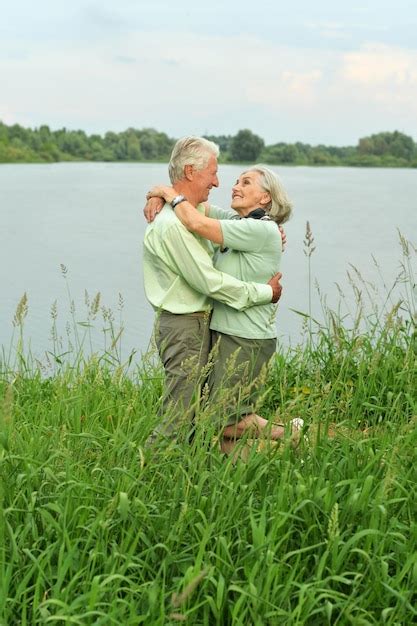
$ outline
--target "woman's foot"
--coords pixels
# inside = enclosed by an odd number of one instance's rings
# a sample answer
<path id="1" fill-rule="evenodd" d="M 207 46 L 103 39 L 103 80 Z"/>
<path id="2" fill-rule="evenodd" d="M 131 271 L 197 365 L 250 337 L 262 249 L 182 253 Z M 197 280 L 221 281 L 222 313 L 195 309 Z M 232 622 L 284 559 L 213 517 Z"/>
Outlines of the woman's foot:
<path id="1" fill-rule="evenodd" d="M 297 433 L 295 432 L 300 432 L 304 426 L 304 421 L 302 418 L 298 417 L 297 418 L 293 418 L 290 422 L 292 434 Z"/>
<path id="2" fill-rule="evenodd" d="M 241 421 L 236 424 L 228 426 L 223 430 L 223 437 L 226 439 L 238 439 L 246 435 L 256 438 L 268 438 L 272 440 L 276 440 L 284 438 L 286 429 L 284 424 L 275 424 L 256 414 L 252 414 L 244 416 Z M 300 433 L 304 425 L 304 420 L 299 417 L 290 420 L 291 431 L 291 435 L 295 436 Z"/>
<path id="3" fill-rule="evenodd" d="M 304 427 L 304 420 L 298 416 L 297 418 L 293 418 L 290 422 L 291 430 L 291 440 L 293 447 L 297 447 L 299 443 L 301 438 L 301 434 Z M 306 435 L 302 438 L 306 440 Z"/>
<path id="4" fill-rule="evenodd" d="M 274 440 L 283 438 L 285 434 L 285 429 L 284 425 L 278 424 L 274 424 L 267 420 L 256 414 L 248 414 L 237 423 L 226 427 L 223 431 L 223 437 L 227 439 L 238 439 L 247 435 L 253 438 L 268 438 Z"/>

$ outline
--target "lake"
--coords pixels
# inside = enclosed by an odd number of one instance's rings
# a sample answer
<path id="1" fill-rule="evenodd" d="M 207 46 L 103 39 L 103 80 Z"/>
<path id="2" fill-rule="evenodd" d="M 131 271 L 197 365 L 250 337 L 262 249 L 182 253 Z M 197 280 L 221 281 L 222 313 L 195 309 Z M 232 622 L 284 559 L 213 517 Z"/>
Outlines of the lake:
<path id="1" fill-rule="evenodd" d="M 40 358 L 51 347 L 52 308 L 56 301 L 58 333 L 66 346 L 67 331 L 73 320 L 84 323 L 87 318 L 85 300 L 87 291 L 90 301 L 97 292 L 101 292 L 102 304 L 113 312 L 116 327 L 120 322 L 124 327 L 122 342 L 124 356 L 136 349 L 138 356 L 147 350 L 152 330 L 153 310 L 144 298 L 141 264 L 141 244 L 146 224 L 142 216 L 145 192 L 153 184 L 167 182 L 167 166 L 163 164 L 61 163 L 57 164 L 0 165 L 0 235 L 1 267 L 0 345 L 9 348 L 13 332 L 13 317 L 20 298 L 26 291 L 29 306 L 24 328 L 27 345 Z M 294 203 L 294 216 L 286 226 L 288 245 L 283 257 L 284 291 L 279 307 L 277 323 L 281 342 L 294 344 L 300 341 L 303 318 L 292 310 L 308 312 L 308 265 L 304 250 L 306 220 L 310 222 L 316 248 L 311 257 L 311 273 L 322 294 L 332 306 L 337 306 L 339 287 L 345 292 L 347 303 L 354 298 L 346 274 L 354 265 L 368 282 L 379 285 L 380 295 L 370 289 L 375 300 L 385 301 L 384 281 L 389 288 L 400 271 L 401 251 L 397 229 L 415 244 L 417 220 L 417 174 L 416 170 L 392 169 L 274 167 Z M 219 169 L 220 188 L 211 192 L 210 201 L 221 206 L 229 207 L 231 187 L 243 166 L 221 165 Z M 100 314 L 96 319 L 92 342 L 95 349 L 104 345 L 102 329 L 108 326 Z M 320 298 L 313 289 L 312 315 L 321 318 Z M 367 289 L 353 272 L 354 281 L 361 290 Z M 68 269 L 65 279 L 62 272 L 61 263 Z M 86 329 L 79 324 L 80 333 Z"/>

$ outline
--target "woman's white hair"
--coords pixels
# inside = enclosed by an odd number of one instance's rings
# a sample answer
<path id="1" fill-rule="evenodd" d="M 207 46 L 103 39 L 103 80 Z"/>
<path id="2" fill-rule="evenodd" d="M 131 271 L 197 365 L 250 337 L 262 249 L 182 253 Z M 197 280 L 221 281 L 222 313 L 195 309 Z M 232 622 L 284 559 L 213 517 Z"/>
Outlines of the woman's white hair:
<path id="1" fill-rule="evenodd" d="M 201 137 L 191 136 L 187 136 L 177 141 L 173 149 L 168 167 L 169 175 L 172 184 L 180 180 L 184 177 L 184 169 L 186 165 L 192 165 L 198 170 L 202 170 L 207 166 L 208 162 L 212 156 L 218 157 L 219 153 L 219 147 L 213 142 Z"/>
<path id="2" fill-rule="evenodd" d="M 263 190 L 269 193 L 271 200 L 267 205 L 263 207 L 269 217 L 279 224 L 286 222 L 290 218 L 292 211 L 292 204 L 277 175 L 271 170 L 263 164 L 256 164 L 248 169 L 247 172 L 252 171 L 260 173 L 260 184 Z"/>

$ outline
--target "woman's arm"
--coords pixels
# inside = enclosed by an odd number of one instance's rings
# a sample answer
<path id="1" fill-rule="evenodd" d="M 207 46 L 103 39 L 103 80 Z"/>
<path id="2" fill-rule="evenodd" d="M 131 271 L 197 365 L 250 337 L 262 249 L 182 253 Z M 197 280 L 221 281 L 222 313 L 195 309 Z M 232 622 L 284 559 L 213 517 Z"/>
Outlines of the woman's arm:
<path id="1" fill-rule="evenodd" d="M 218 244 L 223 244 L 223 235 L 219 220 L 210 218 L 200 212 L 189 202 L 186 200 L 175 206 L 175 212 L 177 216 L 183 224 L 189 231 L 199 235 L 204 238 Z M 147 198 L 156 197 L 162 197 L 166 202 L 171 203 L 178 194 L 174 188 L 165 186 L 155 186 L 147 193 Z M 205 211 L 208 212 L 209 206 L 204 202 Z"/>
<path id="2" fill-rule="evenodd" d="M 188 202 L 183 202 L 175 208 L 177 216 L 190 232 L 194 232 L 216 243 L 223 244 L 223 235 L 220 225 L 219 220 L 230 219 L 230 215 L 234 213 L 217 207 L 212 207 L 212 211 L 218 218 L 209 218 L 211 207 L 208 201 L 202 203 L 205 209 L 205 215 L 208 220 L 208 225 L 202 224 L 200 228 L 197 223 L 198 230 L 193 230 L 192 218 L 196 213 L 198 218 L 204 217 Z M 153 188 L 147 195 L 147 203 L 144 209 L 144 214 L 148 223 L 152 222 L 156 216 L 161 210 L 167 200 L 166 197 L 169 197 L 171 201 L 177 194 L 172 187 L 159 186 Z M 280 224 L 279 228 L 281 235 L 281 241 L 282 251 L 284 251 L 286 246 L 287 240 L 286 233 Z M 215 239 L 202 233 L 206 230 L 212 228 L 211 225 L 217 222 L 216 227 L 212 234 Z M 152 195 L 156 191 L 162 192 L 157 195 Z M 182 206 L 184 215 L 181 217 L 181 208 Z M 165 189 L 166 196 L 161 194 Z M 218 232 L 217 225 L 220 229 L 220 233 Z"/>
<path id="3" fill-rule="evenodd" d="M 238 216 L 235 210 L 229 209 L 224 209 L 214 205 L 208 204 L 206 215 L 214 219 L 223 220 L 229 220 Z"/>

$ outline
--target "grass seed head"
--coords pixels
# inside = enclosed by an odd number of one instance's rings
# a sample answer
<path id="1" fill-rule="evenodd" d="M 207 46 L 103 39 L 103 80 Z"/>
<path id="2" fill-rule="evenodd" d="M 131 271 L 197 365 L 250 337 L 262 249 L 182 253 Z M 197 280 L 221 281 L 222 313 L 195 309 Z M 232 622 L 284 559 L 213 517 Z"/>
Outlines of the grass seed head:
<path id="1" fill-rule="evenodd" d="M 55 300 L 52 304 L 51 306 L 50 313 L 52 319 L 56 321 L 58 313 L 57 308 L 57 300 Z"/>
<path id="2" fill-rule="evenodd" d="M 330 516 L 328 526 L 328 541 L 331 542 L 335 540 L 340 534 L 339 521 L 339 506 L 337 502 L 333 506 Z"/>
<path id="3" fill-rule="evenodd" d="M 314 252 L 316 248 L 314 245 L 314 239 L 309 221 L 307 221 L 306 224 L 306 230 L 304 242 L 304 253 L 307 257 L 311 257 L 312 253 Z"/>
<path id="4" fill-rule="evenodd" d="M 200 573 L 191 580 L 189 584 L 187 584 L 182 593 L 178 594 L 177 593 L 173 593 L 171 602 L 173 607 L 177 608 L 184 604 L 187 600 L 192 594 L 197 587 L 207 575 L 208 571 L 207 569 L 203 569 Z"/>
<path id="5" fill-rule="evenodd" d="M 24 320 L 27 314 L 28 310 L 28 302 L 27 293 L 25 292 L 21 298 L 17 306 L 13 320 L 13 326 L 22 326 Z"/>
<path id="6" fill-rule="evenodd" d="M 94 318 L 96 317 L 100 307 L 101 293 L 97 292 L 91 303 L 90 312 L 91 316 Z"/>

